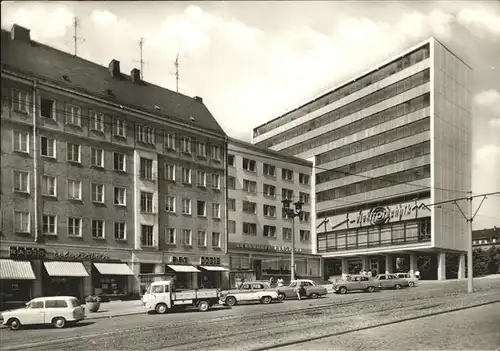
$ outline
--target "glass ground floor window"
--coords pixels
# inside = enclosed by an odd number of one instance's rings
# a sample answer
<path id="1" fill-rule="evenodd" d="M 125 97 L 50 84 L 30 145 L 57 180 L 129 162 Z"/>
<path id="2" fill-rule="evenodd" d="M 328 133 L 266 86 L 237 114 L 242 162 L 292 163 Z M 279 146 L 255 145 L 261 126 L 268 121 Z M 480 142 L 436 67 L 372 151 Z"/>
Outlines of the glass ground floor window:
<path id="1" fill-rule="evenodd" d="M 43 282 L 43 290 L 45 296 L 73 296 L 81 300 L 83 300 L 82 290 L 83 278 L 79 277 L 44 277 Z"/>
<path id="2" fill-rule="evenodd" d="M 32 299 L 32 289 L 34 281 L 32 280 L 1 280 L 0 283 L 1 288 L 0 297 L 0 304 L 11 301 L 28 301 Z"/>

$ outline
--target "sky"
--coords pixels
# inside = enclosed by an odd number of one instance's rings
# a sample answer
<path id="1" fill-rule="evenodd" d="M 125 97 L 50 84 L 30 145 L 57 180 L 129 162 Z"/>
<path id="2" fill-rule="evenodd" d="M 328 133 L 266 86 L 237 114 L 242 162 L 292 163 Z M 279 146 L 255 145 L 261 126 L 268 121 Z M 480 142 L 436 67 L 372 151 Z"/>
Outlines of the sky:
<path id="1" fill-rule="evenodd" d="M 249 141 L 253 128 L 274 118 L 406 49 L 432 36 L 439 39 L 473 68 L 473 80 L 470 88 L 473 95 L 473 193 L 480 194 L 500 190 L 500 1 L 405 1 L 299 1 L 253 2 L 237 1 L 169 2 L 71 1 L 57 2 L 3 1 L 1 5 L 1 26 L 7 30 L 15 23 L 30 28 L 32 39 L 68 52 L 74 53 L 74 16 L 78 18 L 77 36 L 78 56 L 106 66 L 113 59 L 119 60 L 124 73 L 140 66 L 139 40 L 143 38 L 144 79 L 172 90 L 176 89 L 174 60 L 179 55 L 179 92 L 191 96 L 200 96 L 229 136 Z M 500 227 L 500 196 L 490 196 L 485 201 L 473 223 L 476 229 Z"/>

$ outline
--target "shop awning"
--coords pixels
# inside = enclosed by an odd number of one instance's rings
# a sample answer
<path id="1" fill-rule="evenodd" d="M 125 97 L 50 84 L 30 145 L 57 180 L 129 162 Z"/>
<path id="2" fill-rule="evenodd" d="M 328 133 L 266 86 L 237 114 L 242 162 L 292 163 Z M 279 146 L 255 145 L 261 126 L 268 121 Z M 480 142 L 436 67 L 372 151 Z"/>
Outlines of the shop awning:
<path id="1" fill-rule="evenodd" d="M 30 262 L 28 261 L 18 261 L 7 259 L 0 259 L 0 279 L 5 280 L 35 280 L 36 278 Z"/>
<path id="2" fill-rule="evenodd" d="M 45 268 L 49 276 L 56 277 L 88 277 L 89 275 L 85 268 L 81 262 L 52 261 L 44 262 Z"/>
<path id="3" fill-rule="evenodd" d="M 167 266 L 176 272 L 183 273 L 201 272 L 198 269 L 192 266 L 186 265 L 169 265 Z"/>
<path id="4" fill-rule="evenodd" d="M 208 271 L 218 271 L 222 272 L 223 271 L 229 271 L 229 270 L 223 267 L 217 266 L 200 266 L 200 268 L 201 268 Z"/>
<path id="5" fill-rule="evenodd" d="M 103 275 L 134 275 L 134 274 L 127 264 L 123 263 L 94 263 L 94 265 L 99 272 Z"/>

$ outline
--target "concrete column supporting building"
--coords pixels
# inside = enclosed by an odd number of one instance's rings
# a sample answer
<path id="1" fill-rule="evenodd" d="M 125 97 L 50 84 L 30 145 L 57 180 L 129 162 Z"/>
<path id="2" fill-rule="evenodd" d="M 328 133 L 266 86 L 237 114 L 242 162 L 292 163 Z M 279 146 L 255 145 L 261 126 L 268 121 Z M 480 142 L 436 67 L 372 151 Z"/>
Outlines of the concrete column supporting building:
<path id="1" fill-rule="evenodd" d="M 366 271 L 370 270 L 369 259 L 369 257 L 367 256 L 362 256 L 361 258 L 362 266 L 362 270 L 366 270 Z"/>
<path id="2" fill-rule="evenodd" d="M 165 265 L 160 263 L 159 264 L 155 264 L 154 271 L 155 274 L 164 274 L 165 272 Z M 155 276 L 154 280 L 157 281 L 163 280 L 165 277 L 162 275 L 157 275 L 159 276 Z"/>
<path id="3" fill-rule="evenodd" d="M 85 261 L 83 262 L 82 262 L 85 268 L 85 269 L 89 274 L 89 276 L 85 277 L 82 278 L 82 288 L 83 295 L 84 299 L 85 297 L 93 294 L 94 292 L 92 280 L 92 262 L 90 261 Z"/>
<path id="4" fill-rule="evenodd" d="M 141 293 L 140 288 L 139 273 L 140 275 L 140 265 L 141 264 L 133 262 L 135 263 L 129 263 L 130 268 L 134 274 L 129 280 L 129 284 L 128 289 L 131 292 L 135 294 L 139 294 Z"/>
<path id="5" fill-rule="evenodd" d="M 411 253 L 410 256 L 410 272 L 409 272 L 411 277 L 414 278 L 415 278 L 415 273 L 418 269 L 417 264 L 417 254 L 415 253 Z"/>
<path id="6" fill-rule="evenodd" d="M 391 255 L 387 254 L 385 256 L 385 274 L 392 274 L 394 269 L 393 266 L 393 258 Z"/>
<path id="7" fill-rule="evenodd" d="M 42 280 L 43 274 L 43 262 L 40 260 L 34 260 L 32 265 L 34 273 L 36 278 L 33 284 L 32 297 L 33 298 L 39 297 L 43 296 L 43 278 Z"/>
<path id="8" fill-rule="evenodd" d="M 346 258 L 341 258 L 341 264 L 342 270 L 342 274 L 348 274 L 348 263 Z"/>
<path id="9" fill-rule="evenodd" d="M 458 279 L 465 279 L 466 277 L 466 254 L 461 253 L 459 257 L 458 275 Z"/>
<path id="10" fill-rule="evenodd" d="M 440 280 L 446 280 L 446 253 L 444 252 L 439 252 L 437 258 L 437 268 L 438 270 L 437 275 L 437 279 Z"/>

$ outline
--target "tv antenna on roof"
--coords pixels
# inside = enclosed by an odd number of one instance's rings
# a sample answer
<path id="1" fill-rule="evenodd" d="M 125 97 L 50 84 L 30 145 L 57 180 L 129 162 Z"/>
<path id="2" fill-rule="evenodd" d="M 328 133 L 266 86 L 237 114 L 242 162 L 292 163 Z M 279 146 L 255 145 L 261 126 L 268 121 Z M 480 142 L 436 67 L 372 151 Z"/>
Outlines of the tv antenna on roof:
<path id="1" fill-rule="evenodd" d="M 142 36 L 141 38 L 138 45 L 139 45 L 140 53 L 140 60 L 138 61 L 140 64 L 140 76 L 141 80 L 143 80 L 144 74 L 144 66 L 146 62 L 143 59 L 143 55 L 144 39 Z M 135 62 L 137 62 L 136 60 Z"/>
<path id="2" fill-rule="evenodd" d="M 176 92 L 180 91 L 179 90 L 179 57 L 179 53 L 177 53 L 176 59 L 174 63 L 174 65 L 176 69 L 175 74 L 174 74 L 176 78 Z"/>
<path id="3" fill-rule="evenodd" d="M 82 40 L 82 42 L 86 40 L 83 38 L 79 38 L 77 34 L 79 23 L 78 18 L 75 16 L 73 20 L 73 25 L 74 33 L 73 37 L 74 47 L 74 56 L 77 56 L 78 50 L 77 52 L 78 46 L 78 40 Z"/>

